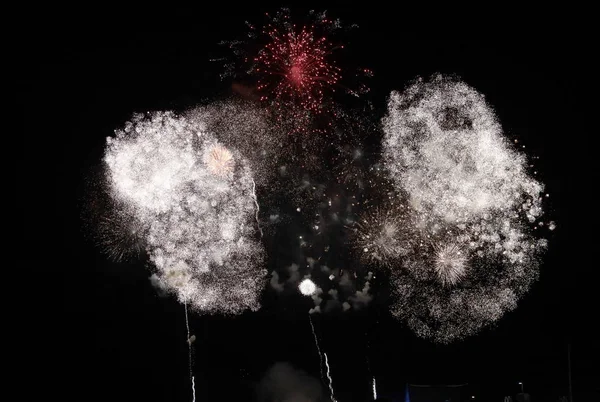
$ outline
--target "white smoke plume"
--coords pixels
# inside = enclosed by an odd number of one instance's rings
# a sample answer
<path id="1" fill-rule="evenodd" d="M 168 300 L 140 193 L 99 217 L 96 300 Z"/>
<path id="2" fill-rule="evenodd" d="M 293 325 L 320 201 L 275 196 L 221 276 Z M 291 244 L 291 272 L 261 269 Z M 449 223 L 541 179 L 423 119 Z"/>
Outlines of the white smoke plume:
<path id="1" fill-rule="evenodd" d="M 320 381 L 315 378 L 285 362 L 279 362 L 270 367 L 261 380 L 258 387 L 258 402 L 265 402 L 278 401 L 283 402 L 326 402 L 327 398 L 324 393 Z"/>

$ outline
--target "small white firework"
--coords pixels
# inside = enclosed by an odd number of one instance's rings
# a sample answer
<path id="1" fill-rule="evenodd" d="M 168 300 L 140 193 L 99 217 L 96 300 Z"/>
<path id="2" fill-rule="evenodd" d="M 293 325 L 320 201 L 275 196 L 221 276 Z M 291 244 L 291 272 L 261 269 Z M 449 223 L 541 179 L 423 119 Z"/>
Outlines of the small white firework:
<path id="1" fill-rule="evenodd" d="M 467 259 L 464 253 L 459 246 L 453 243 L 435 247 L 435 262 L 434 267 L 438 279 L 443 285 L 448 286 L 457 284 L 464 276 L 467 268 Z"/>
<path id="2" fill-rule="evenodd" d="M 389 266 L 400 257 L 405 255 L 407 243 L 402 241 L 403 237 L 401 216 L 396 209 L 393 208 L 388 210 L 378 209 L 372 212 L 365 214 L 356 224 L 354 240 L 355 248 L 359 250 L 365 262 L 375 262 L 383 266 Z"/>
<path id="3" fill-rule="evenodd" d="M 204 162 L 211 173 L 215 175 L 225 177 L 230 175 L 233 173 L 235 165 L 234 159 L 232 153 L 225 147 L 220 144 L 215 144 L 207 148 L 204 157 Z"/>
<path id="4" fill-rule="evenodd" d="M 308 296 L 315 294 L 316 290 L 316 286 L 314 282 L 311 280 L 307 278 L 308 279 L 305 279 L 300 283 L 298 288 L 303 295 Z"/>

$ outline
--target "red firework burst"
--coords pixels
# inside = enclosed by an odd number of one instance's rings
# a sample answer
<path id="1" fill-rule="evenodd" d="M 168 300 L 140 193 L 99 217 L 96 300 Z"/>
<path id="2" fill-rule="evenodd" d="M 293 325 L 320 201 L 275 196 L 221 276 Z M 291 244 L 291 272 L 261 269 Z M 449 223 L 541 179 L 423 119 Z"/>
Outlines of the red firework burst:
<path id="1" fill-rule="evenodd" d="M 321 113 L 325 94 L 335 91 L 334 86 L 340 79 L 340 69 L 327 60 L 334 48 L 325 37 L 315 38 L 314 27 L 304 27 L 296 34 L 294 27 L 281 32 L 276 28 L 269 26 L 266 33 L 273 40 L 266 45 L 255 59 L 255 72 L 260 74 L 258 85 L 258 90 L 262 92 L 261 100 L 271 100 L 280 106 L 284 104 L 291 103 L 314 113 Z"/>

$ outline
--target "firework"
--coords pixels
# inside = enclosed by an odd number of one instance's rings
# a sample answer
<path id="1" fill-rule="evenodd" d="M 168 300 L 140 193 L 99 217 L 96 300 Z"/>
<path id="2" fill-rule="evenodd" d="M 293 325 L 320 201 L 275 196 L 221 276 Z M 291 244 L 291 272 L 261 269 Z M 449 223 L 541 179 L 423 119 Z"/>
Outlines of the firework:
<path id="1" fill-rule="evenodd" d="M 455 244 L 446 244 L 440 246 L 436 245 L 435 260 L 434 268 L 440 282 L 445 285 L 454 285 L 464 276 L 467 264 L 467 260 L 462 250 Z"/>
<path id="2" fill-rule="evenodd" d="M 282 162 L 282 157 L 290 153 L 287 147 L 289 137 L 277 127 L 270 123 L 268 113 L 264 110 L 249 102 L 238 100 L 224 100 L 197 107 L 186 112 L 183 117 L 191 125 L 212 133 L 218 133 L 219 142 L 215 144 L 230 152 L 216 159 L 226 162 L 230 160 L 234 163 L 225 163 L 226 170 L 235 170 L 235 160 L 228 147 L 234 146 L 237 151 L 244 156 L 246 162 L 254 173 L 254 179 L 259 187 L 268 185 L 272 189 L 272 182 L 278 167 Z"/>
<path id="3" fill-rule="evenodd" d="M 312 320 L 312 316 L 313 315 L 309 314 L 309 320 L 311 327 L 312 332 L 315 342 L 319 357 L 319 365 L 321 377 L 321 379 L 324 383 L 323 368 L 323 358 L 320 346 L 319 345 L 318 338 L 315 331 L 314 325 Z"/>
<path id="4" fill-rule="evenodd" d="M 510 147 L 494 114 L 482 95 L 456 79 L 436 75 L 429 83 L 419 79 L 402 93 L 393 92 L 388 103 L 388 114 L 383 121 L 385 134 L 383 152 L 384 164 L 405 208 L 393 213 L 404 224 L 393 226 L 400 229 L 393 237 L 406 252 L 392 272 L 392 282 L 395 288 L 396 302 L 392 309 L 395 316 L 404 320 L 420 336 L 446 343 L 475 333 L 516 307 L 518 299 L 528 290 L 538 274 L 539 257 L 546 247 L 546 240 L 533 237 L 528 225 L 541 225 L 543 186 L 527 174 L 525 157 Z"/>
<path id="5" fill-rule="evenodd" d="M 306 296 L 311 296 L 315 294 L 317 289 L 315 284 L 314 283 L 314 282 L 307 278 L 302 281 L 299 285 L 299 289 L 302 294 Z"/>
<path id="6" fill-rule="evenodd" d="M 186 329 L 187 333 L 188 353 L 188 358 L 190 378 L 191 382 L 192 398 L 192 402 L 195 402 L 195 378 L 193 374 L 192 359 L 192 344 L 196 336 L 190 334 L 189 318 L 188 315 L 187 303 L 184 302 L 184 306 Z"/>
<path id="7" fill-rule="evenodd" d="M 228 176 L 232 174 L 235 165 L 232 153 L 225 147 L 219 144 L 215 144 L 207 148 L 204 158 L 204 162 L 211 173 L 220 176 Z"/>
<path id="8" fill-rule="evenodd" d="M 374 376 L 372 379 L 372 385 L 373 399 L 376 400 L 377 400 L 376 380 Z"/>
<path id="9" fill-rule="evenodd" d="M 254 222 L 256 203 L 252 171 L 246 159 L 235 149 L 220 144 L 212 133 L 206 131 L 206 125 L 166 112 L 136 116 L 112 137 L 107 139 L 107 146 L 104 160 L 111 194 L 115 201 L 126 205 L 145 229 L 144 238 L 149 257 L 156 269 L 155 279 L 163 288 L 174 293 L 187 306 L 204 311 L 238 313 L 246 309 L 258 309 L 258 296 L 263 286 L 265 271 L 259 267 L 262 261 L 262 246 L 255 240 L 256 228 Z"/>
<path id="10" fill-rule="evenodd" d="M 315 38 L 314 27 L 304 27 L 296 33 L 293 26 L 288 30 L 281 31 L 276 27 L 268 26 L 265 34 L 272 39 L 259 53 L 255 60 L 255 73 L 259 76 L 258 89 L 262 94 L 261 100 L 273 99 L 274 103 L 281 106 L 290 103 L 301 107 L 314 113 L 320 113 L 326 92 L 333 92 L 333 88 L 340 78 L 340 69 L 329 59 L 333 46 L 325 37 Z"/>
<path id="11" fill-rule="evenodd" d="M 227 47 L 228 56 L 212 60 L 225 62 L 222 78 L 231 77 L 238 79 L 250 78 L 253 83 L 246 86 L 237 81 L 233 84 L 235 88 L 244 88 L 243 92 L 248 98 L 253 96 L 251 88 L 255 83 L 259 99 L 277 111 L 276 115 L 290 114 L 295 122 L 301 121 L 300 127 L 315 123 L 311 119 L 325 111 L 331 111 L 332 95 L 338 91 L 358 97 L 370 91 L 363 78 L 372 77 L 372 70 L 360 67 L 338 66 L 335 59 L 337 51 L 342 50 L 347 39 L 344 34 L 355 29 L 356 25 L 344 26 L 339 19 L 330 19 L 325 12 L 320 13 L 312 11 L 296 25 L 292 20 L 290 9 L 283 8 L 272 14 L 266 14 L 267 21 L 263 24 L 254 24 L 246 23 L 248 30 L 243 39 L 223 41 L 219 44 Z"/>
<path id="12" fill-rule="evenodd" d="M 354 226 L 354 239 L 353 243 L 355 248 L 366 263 L 375 262 L 383 266 L 391 267 L 399 258 L 407 254 L 407 248 L 408 243 L 407 239 L 403 239 L 404 234 L 403 225 L 407 224 L 401 219 L 402 215 L 399 210 L 395 209 L 389 210 L 378 208 L 371 212 L 363 215 Z"/>
<path id="13" fill-rule="evenodd" d="M 526 158 L 512 149 L 504 138 L 499 122 L 482 95 L 462 82 L 441 76 L 435 76 L 430 83 L 419 80 L 402 93 L 392 92 L 388 105 L 389 113 L 383 122 L 385 134 L 383 155 L 385 164 L 396 186 L 407 193 L 413 206 L 426 213 L 433 219 L 441 219 L 447 222 L 468 221 L 472 218 L 476 219 L 494 211 L 508 211 L 523 210 L 531 222 L 541 214 L 541 193 L 544 187 L 526 174 Z"/>
<path id="14" fill-rule="evenodd" d="M 121 262 L 140 257 L 144 254 L 147 245 L 146 238 L 149 227 L 147 223 L 137 218 L 135 214 L 135 210 L 125 203 L 115 200 L 112 196 L 105 176 L 106 170 L 103 166 L 98 165 L 91 171 L 86 183 L 86 192 L 84 201 L 82 205 L 82 217 L 87 228 L 86 234 L 91 235 L 93 241 L 109 259 L 115 262 Z"/>
<path id="15" fill-rule="evenodd" d="M 332 378 L 330 374 L 330 369 L 328 361 L 328 358 L 326 353 L 324 353 L 325 360 L 325 364 L 327 369 L 327 374 L 328 382 L 330 393 L 330 398 L 332 402 L 337 402 L 336 397 L 335 399 L 334 392 L 332 382 Z"/>
<path id="16" fill-rule="evenodd" d="M 145 237 L 148 230 L 148 225 L 144 222 L 136 218 L 133 214 L 120 211 L 120 212 L 107 215 L 102 217 L 99 223 L 99 228 L 98 238 L 100 246 L 107 256 L 114 261 L 119 262 L 132 257 L 139 257 L 144 251 L 146 246 Z"/>

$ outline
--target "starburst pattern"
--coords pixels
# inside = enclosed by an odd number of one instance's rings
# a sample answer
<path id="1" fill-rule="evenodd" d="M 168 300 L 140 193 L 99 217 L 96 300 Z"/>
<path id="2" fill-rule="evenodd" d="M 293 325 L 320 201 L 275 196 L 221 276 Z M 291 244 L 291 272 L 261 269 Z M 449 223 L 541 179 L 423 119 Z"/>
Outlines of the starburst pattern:
<path id="1" fill-rule="evenodd" d="M 467 264 L 467 260 L 462 250 L 454 243 L 435 246 L 435 271 L 440 282 L 445 285 L 455 285 L 465 274 Z"/>
<path id="2" fill-rule="evenodd" d="M 406 255 L 408 251 L 408 242 L 404 241 L 404 235 L 405 231 L 403 227 L 406 223 L 402 221 L 402 212 L 395 208 L 385 209 L 379 208 L 365 214 L 355 223 L 353 241 L 354 247 L 365 262 L 374 262 L 385 267 L 390 267 L 397 263 L 401 257 Z"/>
<path id="3" fill-rule="evenodd" d="M 273 101 L 277 106 L 284 106 L 288 104 L 299 105 L 303 108 L 314 113 L 319 113 L 322 109 L 325 93 L 335 91 L 334 87 L 340 78 L 340 69 L 329 59 L 333 46 L 325 37 L 315 38 L 314 27 L 304 27 L 296 33 L 294 25 L 288 30 L 282 31 L 278 28 L 268 25 L 266 34 L 273 40 L 263 48 L 255 59 L 255 72 L 259 77 L 258 89 L 262 94 L 260 99 Z"/>
<path id="4" fill-rule="evenodd" d="M 216 175 L 223 176 L 227 176 L 233 173 L 234 165 L 235 165 L 232 153 L 225 147 L 219 144 L 215 144 L 207 148 L 206 152 L 204 156 L 204 161 L 210 172 Z"/>
<path id="5" fill-rule="evenodd" d="M 286 130 L 291 133 L 325 133 L 336 115 L 334 94 L 343 93 L 359 98 L 371 90 L 365 81 L 374 75 L 370 69 L 356 66 L 351 62 L 351 58 L 345 58 L 343 64 L 338 64 L 339 56 L 349 39 L 347 34 L 357 28 L 357 24 L 345 25 L 338 19 L 331 19 L 326 12 L 311 11 L 305 16 L 293 19 L 289 9 L 283 7 L 272 14 L 267 13 L 265 23 L 245 23 L 248 29 L 244 37 L 219 43 L 227 48 L 227 54 L 212 60 L 223 62 L 224 70 L 220 78 L 232 77 L 237 80 L 232 84 L 235 91 L 248 98 L 259 98 L 275 116 L 285 121 Z M 328 118 L 316 125 L 315 119 L 325 115 Z M 290 129 L 289 121 L 294 123 Z"/>
<path id="6" fill-rule="evenodd" d="M 148 231 L 148 225 L 131 214 L 124 211 L 111 211 L 110 213 L 102 217 L 98 225 L 98 233 L 97 237 L 99 245 L 108 257 L 114 261 L 119 262 L 135 257 L 139 257 L 145 250 L 146 246 L 146 235 Z"/>

